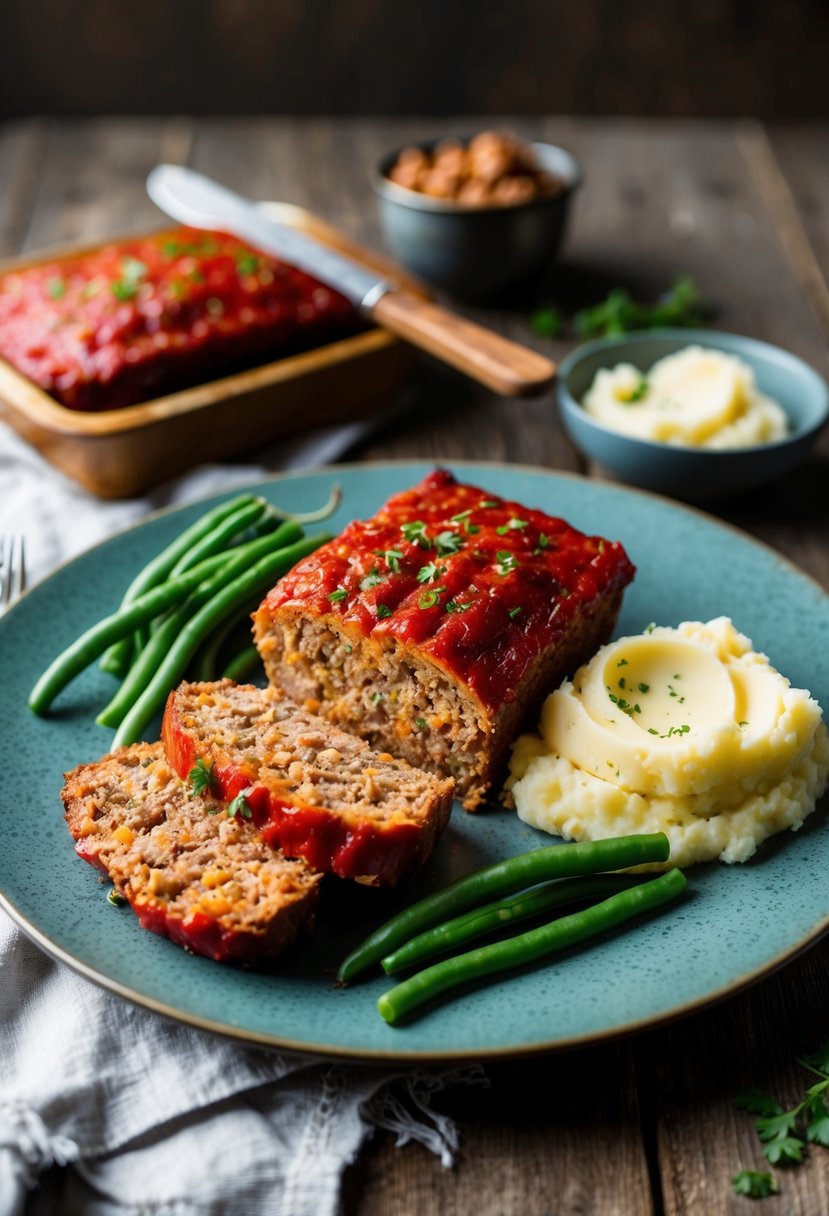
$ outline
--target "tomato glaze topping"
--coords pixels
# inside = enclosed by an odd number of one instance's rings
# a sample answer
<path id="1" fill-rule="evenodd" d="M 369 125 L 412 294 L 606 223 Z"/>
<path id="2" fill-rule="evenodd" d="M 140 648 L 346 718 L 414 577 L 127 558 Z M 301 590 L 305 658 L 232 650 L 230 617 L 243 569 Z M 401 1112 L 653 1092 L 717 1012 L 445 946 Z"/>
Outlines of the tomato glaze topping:
<path id="1" fill-rule="evenodd" d="M 273 588 L 262 607 L 271 613 L 285 606 L 339 618 L 356 635 L 411 645 L 462 680 L 490 710 L 513 698 L 516 687 L 539 654 L 558 641 L 573 620 L 586 611 L 598 596 L 626 587 L 636 572 L 620 543 L 584 535 L 563 520 L 459 482 L 446 470 L 436 470 L 417 486 L 396 495 L 370 520 L 353 522 L 334 540 L 300 563 Z"/>
<path id="2" fill-rule="evenodd" d="M 302 271 L 259 252 L 232 236 L 183 228 L 110 245 L 84 255 L 6 273 L 0 280 L 0 355 L 65 406 L 83 411 L 128 405 L 354 332 L 360 325 L 350 301 Z"/>

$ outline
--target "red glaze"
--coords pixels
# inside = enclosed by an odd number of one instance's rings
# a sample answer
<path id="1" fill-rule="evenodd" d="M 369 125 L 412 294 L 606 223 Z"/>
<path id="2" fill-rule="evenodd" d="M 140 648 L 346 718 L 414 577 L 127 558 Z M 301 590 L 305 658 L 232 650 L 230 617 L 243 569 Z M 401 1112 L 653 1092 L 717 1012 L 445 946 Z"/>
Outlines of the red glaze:
<path id="1" fill-rule="evenodd" d="M 256 251 L 234 237 L 182 228 L 109 246 L 83 256 L 10 272 L 0 279 L 0 356 L 64 405 L 77 410 L 97 410 L 125 406 L 340 337 L 359 328 L 355 311 L 347 299 L 298 269 Z"/>
<path id="2" fill-rule="evenodd" d="M 514 698 L 514 691 L 536 658 L 563 634 L 572 618 L 584 613 L 598 595 L 627 586 L 636 571 L 620 544 L 581 533 L 562 520 L 459 482 L 446 470 L 436 470 L 417 486 L 395 496 L 369 521 L 354 521 L 334 540 L 294 567 L 270 592 L 258 612 L 268 615 L 282 609 L 340 617 L 344 626 L 359 635 L 412 644 L 467 686 L 490 712 Z M 429 562 L 438 566 L 437 577 L 427 579 Z"/>
<path id="3" fill-rule="evenodd" d="M 279 797 L 266 786 L 256 783 L 255 774 L 225 758 L 213 761 L 214 796 L 227 803 L 242 793 L 265 843 L 282 849 L 286 856 L 304 859 L 313 869 L 377 886 L 396 884 L 404 873 L 413 869 L 422 856 L 428 838 L 420 825 L 413 821 L 384 823 L 332 812 L 321 807 Z M 183 725 L 175 709 L 175 694 L 171 694 L 165 711 L 162 727 L 162 738 L 168 762 L 185 782 L 199 756 L 191 733 Z"/>

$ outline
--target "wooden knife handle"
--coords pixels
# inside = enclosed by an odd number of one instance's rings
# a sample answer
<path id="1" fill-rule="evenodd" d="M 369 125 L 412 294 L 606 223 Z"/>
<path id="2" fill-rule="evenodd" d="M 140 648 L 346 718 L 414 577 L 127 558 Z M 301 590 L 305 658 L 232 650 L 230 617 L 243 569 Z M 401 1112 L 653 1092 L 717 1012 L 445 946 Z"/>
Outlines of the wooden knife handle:
<path id="1" fill-rule="evenodd" d="M 500 335 L 404 290 L 393 290 L 382 296 L 372 310 L 372 316 L 379 325 L 424 350 L 502 395 L 517 396 L 539 393 L 549 386 L 555 375 L 555 364 L 547 358 Z"/>

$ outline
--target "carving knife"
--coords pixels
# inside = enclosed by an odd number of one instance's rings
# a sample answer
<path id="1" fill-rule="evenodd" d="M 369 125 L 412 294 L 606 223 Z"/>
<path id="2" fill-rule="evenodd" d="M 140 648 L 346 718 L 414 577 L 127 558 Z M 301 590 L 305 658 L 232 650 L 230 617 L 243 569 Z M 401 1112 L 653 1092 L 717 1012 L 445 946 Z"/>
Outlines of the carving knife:
<path id="1" fill-rule="evenodd" d="M 193 227 L 226 231 L 266 253 L 293 264 L 320 279 L 347 297 L 368 319 L 445 362 L 504 396 L 537 394 L 549 386 L 555 374 L 555 365 L 543 356 L 443 308 L 397 285 L 393 280 L 335 250 L 306 233 L 272 219 L 257 204 L 201 174 L 183 166 L 161 164 L 152 169 L 147 180 L 147 192 L 159 208 L 175 220 Z"/>

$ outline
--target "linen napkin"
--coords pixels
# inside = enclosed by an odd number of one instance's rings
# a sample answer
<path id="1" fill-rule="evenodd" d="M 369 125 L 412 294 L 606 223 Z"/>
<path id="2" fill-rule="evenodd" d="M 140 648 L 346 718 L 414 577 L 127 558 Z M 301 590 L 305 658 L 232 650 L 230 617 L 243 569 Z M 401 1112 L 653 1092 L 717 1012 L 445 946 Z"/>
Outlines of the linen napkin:
<path id="1" fill-rule="evenodd" d="M 254 1216 L 335 1216 L 343 1173 L 375 1126 L 395 1130 L 399 1144 L 417 1139 L 451 1166 L 458 1148 L 456 1126 L 430 1106 L 432 1095 L 447 1084 L 483 1081 L 480 1068 L 388 1071 L 251 1048 L 175 1023 L 112 996 L 41 953 L 0 910 L 0 1216 L 19 1216 L 38 1207 L 33 1191 L 49 1167 L 66 1166 L 47 1204 L 50 1216 Z M 298 468 L 332 462 L 367 434 L 369 422 L 324 431 L 259 455 L 263 463 L 206 466 L 140 500 L 102 503 L 71 482 L 5 427 L 0 426 L 0 532 L 25 531 L 29 583 L 37 581 L 57 564 L 156 508 L 257 481 L 275 469 Z"/>

